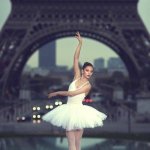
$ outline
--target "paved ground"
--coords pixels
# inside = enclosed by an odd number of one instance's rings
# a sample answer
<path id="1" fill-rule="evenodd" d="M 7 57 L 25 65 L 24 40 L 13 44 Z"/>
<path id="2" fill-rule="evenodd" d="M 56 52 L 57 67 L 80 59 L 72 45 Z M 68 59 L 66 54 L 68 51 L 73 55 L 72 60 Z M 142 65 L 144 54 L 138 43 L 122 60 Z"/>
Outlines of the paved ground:
<path id="1" fill-rule="evenodd" d="M 120 138 L 135 139 L 139 139 L 143 140 L 150 139 L 150 124 L 143 124 L 132 123 L 130 127 L 127 123 L 116 122 L 112 123 L 113 122 L 106 122 L 103 127 L 99 127 L 92 129 L 85 129 L 84 136 L 89 137 L 99 137 L 106 138 Z M 39 124 L 35 124 L 28 122 L 24 123 L 0 123 L 0 135 L 1 137 L 10 136 L 34 136 L 32 135 L 39 136 L 49 136 L 47 135 L 54 136 L 65 136 L 65 131 L 60 128 L 55 127 L 51 125 L 48 123 L 43 122 Z"/>

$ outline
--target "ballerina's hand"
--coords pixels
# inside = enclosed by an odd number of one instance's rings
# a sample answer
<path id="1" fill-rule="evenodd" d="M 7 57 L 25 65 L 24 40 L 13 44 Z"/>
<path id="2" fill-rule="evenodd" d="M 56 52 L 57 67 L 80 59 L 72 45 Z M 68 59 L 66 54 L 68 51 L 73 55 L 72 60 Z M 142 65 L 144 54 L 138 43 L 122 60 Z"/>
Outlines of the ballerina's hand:
<path id="1" fill-rule="evenodd" d="M 57 95 L 56 92 L 52 92 L 54 93 L 48 93 L 48 98 L 49 98 L 53 97 Z"/>
<path id="2" fill-rule="evenodd" d="M 79 32 L 76 32 L 75 38 L 76 37 L 78 39 L 79 43 L 82 43 L 82 37 L 81 37 Z"/>

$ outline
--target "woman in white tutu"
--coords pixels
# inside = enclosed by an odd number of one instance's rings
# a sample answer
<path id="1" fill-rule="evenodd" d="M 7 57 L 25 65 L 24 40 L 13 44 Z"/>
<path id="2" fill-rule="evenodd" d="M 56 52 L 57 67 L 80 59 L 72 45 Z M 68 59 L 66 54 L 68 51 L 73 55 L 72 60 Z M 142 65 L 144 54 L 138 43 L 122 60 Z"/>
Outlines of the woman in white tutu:
<path id="1" fill-rule="evenodd" d="M 85 62 L 83 66 L 81 71 L 80 72 L 79 65 L 79 58 L 80 52 L 82 45 L 82 39 L 79 32 L 77 32 L 75 37 L 77 38 L 79 42 L 74 55 L 74 61 L 73 65 L 74 69 L 74 78 L 69 87 L 69 91 L 60 91 L 47 94 L 49 98 L 60 95 L 63 96 L 68 96 L 67 104 L 64 104 L 58 107 L 44 115 L 42 119 L 53 124 L 54 125 L 64 128 L 66 130 L 66 134 L 68 141 L 69 150 L 80 150 L 80 141 L 82 137 L 84 127 L 85 128 L 92 128 L 103 125 L 103 121 L 107 116 L 103 113 L 98 111 L 94 108 L 86 105 L 83 105 L 82 102 L 87 94 L 88 94 L 91 88 L 91 83 L 90 85 L 89 79 L 92 75 L 93 73 L 93 69 L 94 69 L 92 64 L 88 62 Z"/>

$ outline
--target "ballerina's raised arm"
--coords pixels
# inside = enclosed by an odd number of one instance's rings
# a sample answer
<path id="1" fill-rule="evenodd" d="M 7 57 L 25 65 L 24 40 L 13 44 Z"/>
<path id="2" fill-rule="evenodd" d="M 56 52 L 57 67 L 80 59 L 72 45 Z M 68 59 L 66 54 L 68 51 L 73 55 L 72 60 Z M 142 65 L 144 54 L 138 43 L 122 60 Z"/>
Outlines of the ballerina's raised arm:
<path id="1" fill-rule="evenodd" d="M 76 37 L 77 38 L 79 42 L 75 52 L 74 55 L 73 70 L 74 68 L 74 80 L 80 78 L 81 76 L 81 74 L 79 66 L 79 58 L 82 45 L 82 37 L 81 37 L 79 32 L 76 32 L 75 38 Z"/>

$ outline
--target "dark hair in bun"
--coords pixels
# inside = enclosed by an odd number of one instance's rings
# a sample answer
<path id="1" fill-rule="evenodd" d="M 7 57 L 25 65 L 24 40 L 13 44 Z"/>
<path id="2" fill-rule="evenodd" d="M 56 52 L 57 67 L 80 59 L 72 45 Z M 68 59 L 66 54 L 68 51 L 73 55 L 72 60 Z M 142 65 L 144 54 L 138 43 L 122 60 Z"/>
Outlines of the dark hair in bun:
<path id="1" fill-rule="evenodd" d="M 87 62 L 85 62 L 82 67 L 83 71 L 87 66 L 90 66 L 94 69 L 93 65 L 91 63 Z"/>

